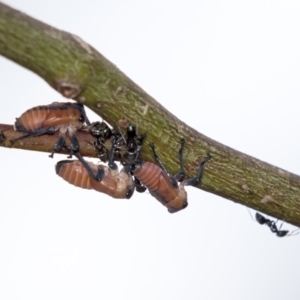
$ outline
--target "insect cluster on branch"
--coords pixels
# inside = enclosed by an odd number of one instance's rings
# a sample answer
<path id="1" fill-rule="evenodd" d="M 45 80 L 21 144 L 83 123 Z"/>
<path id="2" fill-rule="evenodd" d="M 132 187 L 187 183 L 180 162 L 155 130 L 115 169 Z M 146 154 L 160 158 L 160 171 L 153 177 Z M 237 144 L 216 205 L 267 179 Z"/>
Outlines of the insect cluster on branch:
<path id="1" fill-rule="evenodd" d="M 72 185 L 86 189 L 92 189 L 118 199 L 130 199 L 135 190 L 141 192 L 147 191 L 172 213 L 180 211 L 188 206 L 186 186 L 194 186 L 200 183 L 202 179 L 205 165 L 211 158 L 210 153 L 199 163 L 198 172 L 195 177 L 185 180 L 183 153 L 185 140 L 181 137 L 178 151 L 179 171 L 175 176 L 169 173 L 156 151 L 153 143 L 148 143 L 157 164 L 141 160 L 140 155 L 146 135 L 145 133 L 138 134 L 136 127 L 131 124 L 127 125 L 126 133 L 122 134 L 119 130 L 110 128 L 104 121 L 91 123 L 88 119 L 83 105 L 69 102 L 65 103 L 55 102 L 49 105 L 33 107 L 22 114 L 15 122 L 14 130 L 26 133 L 15 139 L 11 140 L 12 144 L 27 138 L 59 132 L 59 136 L 49 157 L 53 157 L 54 153 L 66 149 L 69 154 L 68 159 L 59 161 L 55 166 L 56 174 Z M 93 138 L 93 146 L 101 163 L 97 164 L 85 160 L 80 152 L 79 142 L 76 133 L 81 129 L 89 132 Z M 277 227 L 277 221 L 270 220 L 257 212 L 255 216 L 258 223 L 262 225 L 267 225 L 276 236 L 281 237 L 294 235 L 300 233 L 297 230 L 290 232 Z M 71 143 L 68 147 L 65 140 L 68 134 Z M 115 161 L 119 161 L 123 166 L 120 171 Z M 110 141 L 110 150 L 106 146 L 106 141 Z M 0 132 L 0 139 L 5 136 Z M 74 154 L 77 160 L 71 159 Z"/>
<path id="2" fill-rule="evenodd" d="M 184 180 L 185 176 L 183 158 L 184 139 L 181 139 L 178 152 L 179 164 L 179 173 L 174 176 L 169 173 L 156 152 L 154 144 L 149 144 L 157 164 L 141 160 L 140 155 L 146 134 L 138 134 L 135 126 L 129 124 L 126 129 L 126 133 L 122 134 L 119 130 L 111 129 L 104 121 L 91 123 L 88 119 L 83 105 L 69 102 L 65 103 L 55 102 L 49 105 L 33 107 L 22 114 L 16 121 L 14 126 L 15 130 L 23 132 L 25 135 L 10 141 L 14 143 L 26 138 L 59 132 L 59 137 L 49 157 L 53 157 L 55 152 L 60 152 L 64 147 L 69 153 L 68 159 L 57 162 L 55 169 L 56 174 L 72 185 L 86 189 L 92 189 L 118 199 L 129 199 L 135 191 L 142 192 L 146 190 L 172 213 L 182 210 L 188 206 L 185 186 L 189 185 L 193 186 L 201 182 L 205 163 L 212 158 L 209 154 L 200 162 L 197 176 Z M 86 129 L 94 138 L 93 146 L 102 164 L 95 164 L 84 159 L 80 152 L 79 142 L 76 135 L 77 131 Z M 71 143 L 70 147 L 66 145 L 66 138 L 68 134 Z M 109 140 L 111 144 L 110 150 L 106 148 L 105 143 Z M 119 170 L 116 160 L 120 161 L 123 167 Z M 77 160 L 70 160 L 74 154 Z"/>

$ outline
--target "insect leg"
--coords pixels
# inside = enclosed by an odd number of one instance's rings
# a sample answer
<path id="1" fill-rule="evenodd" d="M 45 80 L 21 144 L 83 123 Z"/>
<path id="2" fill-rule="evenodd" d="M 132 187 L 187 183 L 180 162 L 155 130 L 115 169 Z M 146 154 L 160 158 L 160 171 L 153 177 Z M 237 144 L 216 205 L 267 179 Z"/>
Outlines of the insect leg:
<path id="1" fill-rule="evenodd" d="M 137 192 L 142 193 L 146 191 L 148 189 L 143 185 L 142 185 L 138 178 L 134 176 L 135 185 L 136 189 Z"/>
<path id="2" fill-rule="evenodd" d="M 116 148 L 119 141 L 118 139 L 117 141 L 115 137 L 113 137 L 112 140 L 112 144 L 111 149 L 109 153 L 108 164 L 109 167 L 114 170 L 118 169 L 118 167 L 116 163 L 114 161 L 114 157 Z"/>
<path id="3" fill-rule="evenodd" d="M 184 138 L 181 138 L 180 141 L 180 147 L 178 152 L 179 156 L 179 161 L 180 169 L 178 173 L 177 173 L 175 177 L 178 180 L 176 181 L 182 182 L 185 176 L 184 168 L 183 155 L 183 149 L 185 142 Z"/>
<path id="4" fill-rule="evenodd" d="M 141 133 L 139 138 L 137 138 L 137 145 L 136 154 L 135 161 L 138 160 L 142 147 L 145 137 L 146 139 L 146 135 L 145 133 Z"/>
<path id="5" fill-rule="evenodd" d="M 299 228 L 296 229 L 292 231 L 292 232 L 288 234 L 288 236 L 292 236 L 300 234 L 299 233 Z"/>
<path id="6" fill-rule="evenodd" d="M 160 166 L 169 177 L 170 174 L 169 173 L 163 164 L 160 158 L 157 154 L 155 150 L 155 148 L 154 143 L 150 143 L 149 145 L 152 150 L 153 155 L 155 159 Z"/>
<path id="7" fill-rule="evenodd" d="M 153 143 L 150 143 L 149 145 L 152 150 L 154 157 L 159 164 L 160 166 L 167 175 L 169 178 L 171 182 L 174 187 L 178 187 L 178 185 L 177 181 L 167 170 L 163 164 L 160 158 L 157 154 L 155 150 L 155 147 Z"/>
<path id="8" fill-rule="evenodd" d="M 70 156 L 69 158 L 71 158 L 73 153 L 74 153 L 79 151 L 79 142 L 77 137 L 76 137 L 75 133 L 72 133 L 70 136 L 71 141 Z"/>
<path id="9" fill-rule="evenodd" d="M 86 124 L 89 125 L 91 124 L 86 114 L 86 112 L 84 108 L 85 107 L 80 105 L 79 107 L 81 108 L 79 108 Z"/>
<path id="10" fill-rule="evenodd" d="M 29 132 L 28 133 L 28 134 L 21 136 L 15 139 L 11 140 L 11 143 L 15 143 L 17 141 L 28 138 L 33 137 L 39 136 L 45 134 L 54 134 L 56 130 L 54 127 L 48 127 L 46 128 L 42 128 L 35 131 Z"/>
<path id="11" fill-rule="evenodd" d="M 55 152 L 60 152 L 61 150 L 65 145 L 65 138 L 64 136 L 60 136 L 57 142 L 54 147 L 53 151 L 52 152 L 49 156 L 49 157 L 53 158 Z M 72 157 L 71 155 L 70 157 Z"/>
<path id="12" fill-rule="evenodd" d="M 185 181 L 184 184 L 185 185 L 189 185 L 194 186 L 201 182 L 203 176 L 204 168 L 205 163 L 211 159 L 211 155 L 209 153 L 206 158 L 200 163 L 199 168 L 198 174 L 197 177 L 191 178 Z"/>
<path id="13" fill-rule="evenodd" d="M 103 178 L 104 174 L 104 170 L 102 169 L 98 169 L 97 175 L 94 174 L 90 166 L 84 159 L 79 152 L 74 152 L 76 153 L 73 153 L 76 157 L 83 165 L 87 171 L 90 177 L 97 181 L 101 181 Z"/>

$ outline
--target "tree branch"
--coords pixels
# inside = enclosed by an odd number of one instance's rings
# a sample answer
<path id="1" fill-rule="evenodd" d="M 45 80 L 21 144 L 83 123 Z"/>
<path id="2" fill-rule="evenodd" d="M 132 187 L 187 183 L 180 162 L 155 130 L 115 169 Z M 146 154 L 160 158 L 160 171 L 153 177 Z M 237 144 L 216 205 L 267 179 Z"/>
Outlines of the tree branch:
<path id="1" fill-rule="evenodd" d="M 185 150 L 185 163 L 187 176 L 192 177 L 196 174 L 199 163 L 209 151 L 213 158 L 206 164 L 205 175 L 199 188 L 247 206 L 296 225 L 300 227 L 300 177 L 223 145 L 203 135 L 179 120 L 133 82 L 115 66 L 93 48 L 76 36 L 54 28 L 0 3 L 0 54 L 12 60 L 42 77 L 48 84 L 63 95 L 86 105 L 113 126 L 116 127 L 126 120 L 138 125 L 139 131 L 147 133 L 147 142 L 154 142 L 159 153 L 163 153 L 162 158 L 169 170 L 174 174 L 178 169 L 177 151 L 180 137 L 184 137 L 186 141 Z M 55 136 L 46 138 L 42 136 L 20 142 L 14 146 L 24 149 L 43 151 L 51 151 L 55 142 Z M 92 145 L 86 142 L 88 134 L 84 133 L 79 133 L 82 155 L 95 156 Z M 4 125 L 0 129 L 5 131 L 6 140 L 0 145 L 10 147 L 9 139 L 20 135 Z M 142 153 L 142 159 L 154 162 L 149 147 L 145 146 Z"/>

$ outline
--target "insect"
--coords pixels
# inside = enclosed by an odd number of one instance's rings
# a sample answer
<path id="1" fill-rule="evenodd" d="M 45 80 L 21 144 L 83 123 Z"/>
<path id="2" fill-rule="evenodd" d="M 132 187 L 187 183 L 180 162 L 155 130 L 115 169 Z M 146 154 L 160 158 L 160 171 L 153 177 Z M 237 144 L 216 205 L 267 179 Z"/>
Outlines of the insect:
<path id="1" fill-rule="evenodd" d="M 138 136 L 136 130 L 135 126 L 128 124 L 126 132 L 127 136 L 126 140 L 124 136 L 115 130 L 110 128 L 106 123 L 102 121 L 103 122 L 95 122 L 88 126 L 89 131 L 94 138 L 95 136 L 94 146 L 100 160 L 104 162 L 108 161 L 109 150 L 104 145 L 107 140 L 113 137 L 119 142 L 116 147 L 114 160 L 120 160 L 124 165 L 126 160 L 127 162 L 136 159 L 136 154 L 140 151 L 143 141 L 145 137 L 145 133 Z M 126 152 L 122 158 L 120 151 L 120 149 L 124 149 Z"/>
<path id="2" fill-rule="evenodd" d="M 256 211 L 255 217 L 256 221 L 260 224 L 262 225 L 266 225 L 270 228 L 271 232 L 275 233 L 277 235 L 275 236 L 281 237 L 290 236 L 299 234 L 299 229 L 293 230 L 290 234 L 288 230 L 281 230 L 283 223 L 281 224 L 279 228 L 278 229 L 276 224 L 278 220 L 277 221 L 271 220 L 267 218 L 261 214 L 257 212 Z"/>
<path id="3" fill-rule="evenodd" d="M 70 149 L 71 153 L 79 151 L 79 143 L 75 133 L 85 124 L 91 125 L 86 115 L 83 105 L 69 102 L 65 103 L 55 102 L 49 105 L 33 107 L 22 114 L 16 121 L 14 125 L 15 130 L 28 133 L 11 141 L 13 143 L 26 138 L 38 136 L 45 134 L 53 134 L 57 131 L 59 131 L 59 138 L 50 156 L 53 157 L 54 153 L 60 151 L 65 145 L 65 136 L 67 131 L 71 140 L 71 145 Z"/>
<path id="4" fill-rule="evenodd" d="M 130 124 L 128 125 L 126 130 L 127 138 L 126 138 L 115 130 L 110 128 L 106 123 L 102 121 L 103 122 L 95 122 L 88 126 L 89 132 L 96 138 L 93 144 L 100 160 L 104 162 L 108 162 L 109 150 L 106 148 L 105 143 L 108 139 L 118 141 L 115 144 L 115 150 L 113 159 L 120 161 L 124 165 L 129 162 L 137 159 L 142 146 L 143 141 L 146 135 L 145 134 L 137 135 L 136 127 Z M 140 182 L 136 177 L 134 177 L 136 192 L 144 192 L 146 189 Z M 121 154 L 121 151 L 122 149 L 126 151 L 123 157 Z"/>
<path id="5" fill-rule="evenodd" d="M 127 135 L 126 144 L 126 152 L 122 158 L 121 162 L 124 166 L 128 163 L 139 159 L 139 155 L 142 147 L 143 142 L 146 136 L 147 135 L 143 133 L 138 136 L 137 131 L 135 126 L 131 124 L 129 124 L 126 131 Z M 145 192 L 147 188 L 143 185 L 137 177 L 131 172 L 132 176 L 134 176 L 135 183 L 135 187 L 137 192 L 141 193 Z"/>
<path id="6" fill-rule="evenodd" d="M 88 165 L 88 169 L 82 161 L 74 160 L 67 160 L 59 161 L 56 165 L 56 173 L 65 180 L 71 184 L 86 189 L 93 189 L 99 192 L 101 192 L 118 199 L 131 198 L 135 188 L 135 183 L 131 175 L 125 172 L 124 168 L 119 172 L 118 167 L 114 161 L 113 162 L 114 153 L 117 143 L 115 140 L 109 153 L 109 157 L 108 166 L 102 165 L 97 165 L 91 162 L 84 162 Z M 98 180 L 94 179 L 96 172 L 97 174 Z M 92 172 L 93 176 L 90 175 L 89 168 Z"/>
<path id="7" fill-rule="evenodd" d="M 142 145 L 144 140 L 146 136 L 143 132 L 140 136 L 137 135 L 137 131 L 135 126 L 131 124 L 129 124 L 127 128 L 126 150 L 126 155 L 125 153 L 124 158 L 123 164 L 125 164 L 125 161 L 134 161 L 138 160 L 138 156 L 141 150 Z"/>
<path id="8" fill-rule="evenodd" d="M 157 199 L 162 205 L 166 206 L 170 213 L 174 213 L 180 211 L 188 206 L 187 197 L 187 193 L 184 187 L 189 185 L 193 186 L 201 182 L 204 170 L 204 165 L 211 157 L 208 153 L 207 157 L 200 163 L 198 174 L 196 177 L 183 181 L 185 176 L 183 162 L 183 150 L 185 139 L 180 139 L 181 144 L 178 152 L 179 156 L 180 171 L 175 177 L 170 174 L 165 167 L 157 154 L 153 143 L 150 144 L 154 157 L 160 166 L 160 167 L 150 162 L 143 162 L 138 160 L 134 162 L 130 163 L 125 166 L 125 170 L 132 173 L 149 191 L 151 195 Z"/>
<path id="9" fill-rule="evenodd" d="M 109 139 L 110 139 L 115 136 L 116 140 L 120 139 L 121 135 L 117 133 L 118 132 L 113 129 L 112 129 L 104 122 L 99 122 L 97 121 L 88 126 L 89 131 L 94 138 L 95 136 L 95 140 L 93 144 L 96 151 L 98 155 L 98 157 L 101 161 L 106 162 L 108 161 L 109 154 L 109 150 L 105 147 L 104 143 Z M 118 147 L 116 147 L 114 156 L 115 155 L 114 159 L 116 160 L 120 159 L 120 154 L 118 150 Z"/>

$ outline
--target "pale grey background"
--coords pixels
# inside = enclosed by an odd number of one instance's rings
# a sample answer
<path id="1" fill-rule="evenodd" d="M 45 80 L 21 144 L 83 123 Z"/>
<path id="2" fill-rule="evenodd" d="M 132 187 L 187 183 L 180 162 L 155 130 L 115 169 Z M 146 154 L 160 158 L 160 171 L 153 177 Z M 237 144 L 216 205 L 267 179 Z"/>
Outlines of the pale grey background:
<path id="1" fill-rule="evenodd" d="M 189 187 L 189 208 L 173 216 L 148 194 L 135 194 L 130 201 L 115 200 L 98 193 L 73 187 L 54 174 L 54 163 L 65 157 L 58 155 L 52 160 L 46 154 L 0 148 L 1 157 L 0 236 L 0 299 L 140 299 L 164 299 L 296 300 L 300 299 L 300 260 L 299 256 L 300 236 L 279 239 L 268 229 L 251 220 L 246 208 L 216 196 Z M 77 35 L 97 49 L 176 116 L 204 134 L 231 147 L 300 175 L 299 153 L 300 69 L 300 1 L 69 1 L 7 0 L 6 3 L 49 24 Z M 0 57 L 1 102 L 0 123 L 12 123 L 21 113 L 34 106 L 65 100 L 37 76 L 8 60 Z M 97 116 L 88 111 L 91 120 L 97 120 Z M 285 228 L 294 228 L 286 223 Z"/>

